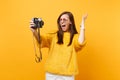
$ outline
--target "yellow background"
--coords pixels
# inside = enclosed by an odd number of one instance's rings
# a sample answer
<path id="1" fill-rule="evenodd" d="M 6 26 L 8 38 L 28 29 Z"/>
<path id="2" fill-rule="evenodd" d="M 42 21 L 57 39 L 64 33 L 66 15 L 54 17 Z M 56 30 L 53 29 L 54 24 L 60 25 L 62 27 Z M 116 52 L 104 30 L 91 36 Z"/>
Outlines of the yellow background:
<path id="1" fill-rule="evenodd" d="M 43 59 L 41 63 L 35 63 L 34 48 L 33 43 L 32 34 L 29 28 L 29 22 L 32 17 L 42 17 L 45 23 L 43 30 L 45 32 L 56 29 L 57 28 L 56 21 L 60 13 L 67 10 L 67 11 L 71 11 L 74 15 L 77 27 L 78 32 L 79 31 L 79 27 L 81 20 L 81 18 L 84 13 L 88 13 L 88 18 L 85 23 L 87 44 L 82 51 L 78 55 L 79 73 L 80 74 L 76 76 L 76 80 L 120 80 L 120 45 L 120 1 L 118 0 L 1 0 L 0 3 L 0 80 L 44 80 L 45 75 L 44 66 L 45 61 L 47 57 L 47 49 L 43 49 Z"/>

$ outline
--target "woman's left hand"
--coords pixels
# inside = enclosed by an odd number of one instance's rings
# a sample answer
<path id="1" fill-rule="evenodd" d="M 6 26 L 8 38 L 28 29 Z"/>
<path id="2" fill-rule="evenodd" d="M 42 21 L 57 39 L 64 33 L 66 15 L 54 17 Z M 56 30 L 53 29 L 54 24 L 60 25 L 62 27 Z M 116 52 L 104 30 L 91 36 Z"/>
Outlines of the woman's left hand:
<path id="1" fill-rule="evenodd" d="M 86 20 L 88 15 L 87 13 L 82 16 L 83 20 Z"/>

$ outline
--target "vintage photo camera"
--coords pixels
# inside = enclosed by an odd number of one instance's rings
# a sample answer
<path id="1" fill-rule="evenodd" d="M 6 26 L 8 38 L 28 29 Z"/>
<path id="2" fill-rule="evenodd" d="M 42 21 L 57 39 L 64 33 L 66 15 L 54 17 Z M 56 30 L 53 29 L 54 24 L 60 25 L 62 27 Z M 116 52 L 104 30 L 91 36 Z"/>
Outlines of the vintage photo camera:
<path id="1" fill-rule="evenodd" d="M 36 18 L 36 17 L 32 19 L 35 24 L 35 26 L 32 26 L 32 28 L 37 29 L 38 28 L 42 28 L 43 24 L 44 26 L 44 21 L 40 18 Z"/>

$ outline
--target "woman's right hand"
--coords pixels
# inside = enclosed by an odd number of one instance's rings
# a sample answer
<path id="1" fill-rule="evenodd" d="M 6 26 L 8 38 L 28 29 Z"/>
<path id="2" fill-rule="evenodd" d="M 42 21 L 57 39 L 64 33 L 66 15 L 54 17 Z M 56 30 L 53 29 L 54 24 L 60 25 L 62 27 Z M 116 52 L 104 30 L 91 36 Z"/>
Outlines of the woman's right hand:
<path id="1" fill-rule="evenodd" d="M 33 32 L 37 30 L 33 28 L 35 25 L 35 24 L 32 19 L 30 22 L 30 30 Z"/>
<path id="2" fill-rule="evenodd" d="M 40 36 L 38 35 L 37 28 L 33 28 L 35 27 L 35 24 L 32 19 L 30 22 L 30 29 L 32 32 L 34 36 L 38 42 L 39 44 L 40 42 Z"/>

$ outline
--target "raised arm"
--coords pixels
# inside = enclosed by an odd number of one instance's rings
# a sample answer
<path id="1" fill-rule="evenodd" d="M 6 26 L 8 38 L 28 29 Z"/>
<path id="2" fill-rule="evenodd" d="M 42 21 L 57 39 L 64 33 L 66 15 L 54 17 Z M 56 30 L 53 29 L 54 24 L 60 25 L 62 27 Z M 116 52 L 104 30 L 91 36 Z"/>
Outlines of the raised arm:
<path id="1" fill-rule="evenodd" d="M 81 45 L 84 41 L 85 39 L 85 24 L 84 26 L 85 20 L 86 20 L 88 15 L 86 14 L 82 16 L 82 21 L 80 27 L 80 32 L 78 40 Z"/>
<path id="2" fill-rule="evenodd" d="M 35 25 L 32 20 L 30 22 L 30 29 L 32 32 L 34 36 L 38 42 L 39 44 L 40 42 L 40 38 L 38 37 L 40 37 L 37 31 L 37 29 L 31 28 Z"/>

